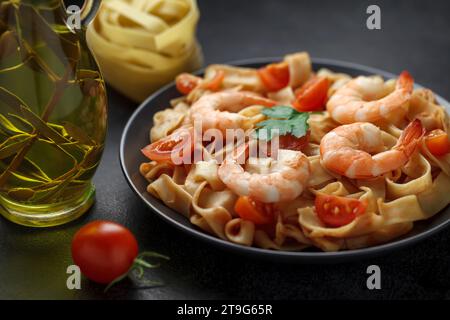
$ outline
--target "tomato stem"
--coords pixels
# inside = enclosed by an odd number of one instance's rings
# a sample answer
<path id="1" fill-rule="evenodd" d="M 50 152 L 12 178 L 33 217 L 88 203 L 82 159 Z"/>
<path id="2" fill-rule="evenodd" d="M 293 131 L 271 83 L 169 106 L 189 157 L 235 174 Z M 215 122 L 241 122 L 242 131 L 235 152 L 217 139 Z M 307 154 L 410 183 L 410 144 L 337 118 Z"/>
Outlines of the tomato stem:
<path id="1" fill-rule="evenodd" d="M 134 266 L 139 265 L 146 268 L 156 268 L 160 266 L 160 264 L 152 264 L 140 259 L 136 258 L 134 261 Z"/>
<path id="2" fill-rule="evenodd" d="M 147 251 L 141 253 L 134 259 L 133 263 L 127 272 L 118 277 L 109 283 L 107 287 L 103 290 L 106 292 L 113 286 L 124 279 L 130 276 L 131 272 L 136 272 L 136 278 L 140 280 L 140 282 L 147 286 L 160 286 L 164 284 L 163 282 L 154 281 L 145 279 L 142 279 L 144 272 L 144 268 L 152 269 L 157 268 L 161 265 L 159 263 L 153 264 L 143 259 L 148 258 L 157 258 L 166 260 L 170 260 L 170 257 L 155 252 Z"/>
<path id="3" fill-rule="evenodd" d="M 127 277 L 128 277 L 129 273 L 129 271 L 124 274 L 118 277 L 112 281 L 106 286 L 108 287 L 105 287 L 104 291 L 105 293 L 113 286 Z"/>

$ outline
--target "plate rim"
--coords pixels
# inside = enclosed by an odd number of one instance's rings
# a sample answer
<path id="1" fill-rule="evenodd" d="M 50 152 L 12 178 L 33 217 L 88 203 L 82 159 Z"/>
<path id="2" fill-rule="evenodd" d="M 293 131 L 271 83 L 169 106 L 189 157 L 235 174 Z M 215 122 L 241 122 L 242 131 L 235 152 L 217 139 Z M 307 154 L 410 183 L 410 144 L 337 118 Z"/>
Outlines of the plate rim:
<path id="1" fill-rule="evenodd" d="M 170 217 L 156 208 L 153 202 L 161 201 L 152 196 L 151 201 L 145 198 L 133 183 L 125 164 L 125 143 L 129 132 L 135 120 L 139 115 L 149 104 L 154 99 L 175 85 L 174 80 L 152 94 L 141 103 L 133 112 L 127 121 L 122 131 L 119 149 L 119 161 L 121 169 L 129 186 L 133 191 L 148 208 L 160 218 L 179 229 L 196 238 L 220 248 L 242 254 L 257 256 L 264 258 L 275 258 L 304 263 L 335 263 L 346 262 L 352 259 L 360 259 L 389 253 L 393 251 L 411 246 L 450 226 L 450 219 L 417 234 L 407 238 L 403 238 L 382 244 L 374 246 L 356 249 L 332 252 L 286 251 L 265 249 L 256 247 L 250 247 L 233 243 L 214 236 L 195 228 L 195 226 L 186 226 Z M 386 78 L 392 78 L 397 77 L 392 73 L 376 68 L 356 63 L 326 58 L 312 58 L 312 64 L 322 64 L 324 65 L 349 68 L 374 74 L 380 75 Z M 279 61 L 283 57 L 276 56 L 274 57 L 263 57 L 234 60 L 223 64 L 239 66 L 270 63 L 274 61 Z M 443 104 L 450 105 L 450 103 L 439 95 L 435 93 L 436 98 Z M 203 67 L 192 74 L 201 74 L 205 71 L 206 67 Z M 168 210 L 174 210 L 162 204 Z M 422 86 L 415 84 L 416 88 Z"/>

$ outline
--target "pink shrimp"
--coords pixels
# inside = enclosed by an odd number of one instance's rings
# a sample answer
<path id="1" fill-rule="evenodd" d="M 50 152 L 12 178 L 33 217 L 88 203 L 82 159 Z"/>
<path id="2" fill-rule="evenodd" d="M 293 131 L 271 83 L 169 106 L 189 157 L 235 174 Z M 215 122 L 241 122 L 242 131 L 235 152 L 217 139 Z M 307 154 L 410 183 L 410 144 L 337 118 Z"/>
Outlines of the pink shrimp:
<path id="1" fill-rule="evenodd" d="M 396 113 L 401 112 L 403 107 L 409 103 L 413 89 L 414 80 L 408 72 L 404 70 L 399 77 L 394 91 L 384 97 L 380 97 L 386 90 L 386 85 L 382 79 L 378 77 L 367 77 L 361 76 L 354 79 L 349 82 L 337 91 L 329 100 L 327 104 L 327 110 L 333 119 L 342 124 L 348 124 L 356 122 L 375 122 L 384 119 L 388 119 Z"/>
<path id="2" fill-rule="evenodd" d="M 246 172 L 242 166 L 235 160 L 231 158 L 226 159 L 218 169 L 219 178 L 224 182 L 227 187 L 240 196 L 249 196 L 256 200 L 266 203 L 273 203 L 281 201 L 289 201 L 294 199 L 300 195 L 306 187 L 311 173 L 310 168 L 309 160 L 302 152 L 290 150 L 280 149 L 278 152 L 278 160 L 269 158 L 270 164 L 266 172 L 262 173 L 254 173 Z"/>
<path id="3" fill-rule="evenodd" d="M 425 132 L 420 121 L 416 119 L 405 128 L 394 147 L 386 151 L 383 142 L 380 129 L 371 123 L 361 122 L 339 126 L 325 135 L 321 140 L 320 149 L 322 164 L 329 170 L 346 177 L 360 179 L 376 177 L 397 169 L 404 165 L 411 157 L 417 148 L 421 139 Z"/>
<path id="4" fill-rule="evenodd" d="M 244 108 L 253 105 L 259 105 L 267 107 L 271 107 L 275 105 L 275 101 L 265 98 L 249 92 L 237 91 L 223 91 L 202 96 L 196 103 L 195 101 L 190 110 L 190 120 L 193 122 L 201 122 L 203 131 L 204 130 L 215 128 L 221 130 L 242 128 L 247 129 L 246 124 L 246 117 L 237 113 Z"/>

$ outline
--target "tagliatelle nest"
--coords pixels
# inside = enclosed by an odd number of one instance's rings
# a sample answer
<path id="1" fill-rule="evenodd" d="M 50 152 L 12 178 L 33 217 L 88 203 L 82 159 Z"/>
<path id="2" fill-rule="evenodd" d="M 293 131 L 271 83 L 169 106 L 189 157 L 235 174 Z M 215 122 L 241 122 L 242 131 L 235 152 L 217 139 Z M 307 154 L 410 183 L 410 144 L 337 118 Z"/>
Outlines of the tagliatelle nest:
<path id="1" fill-rule="evenodd" d="M 203 59 L 200 47 L 195 38 L 195 34 L 199 13 L 195 0 L 110 0 L 103 2 L 96 18 L 89 26 L 87 32 L 87 40 L 97 58 L 105 78 L 110 84 L 125 95 L 136 101 L 142 101 L 152 92 L 174 79 L 176 75 L 184 71 L 192 71 L 200 67 Z"/>

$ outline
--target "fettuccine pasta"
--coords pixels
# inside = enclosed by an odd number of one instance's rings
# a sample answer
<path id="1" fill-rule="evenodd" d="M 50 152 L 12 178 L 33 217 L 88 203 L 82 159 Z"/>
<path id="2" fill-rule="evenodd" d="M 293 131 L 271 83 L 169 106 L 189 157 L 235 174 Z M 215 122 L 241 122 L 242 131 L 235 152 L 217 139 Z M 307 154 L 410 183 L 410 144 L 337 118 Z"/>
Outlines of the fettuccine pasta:
<path id="1" fill-rule="evenodd" d="M 199 16 L 196 0 L 110 0 L 103 2 L 95 20 L 89 26 L 87 32 L 87 39 L 98 60 L 105 78 L 111 85 L 124 94 L 136 101 L 143 101 L 149 94 L 172 80 L 178 74 L 184 71 L 191 71 L 199 68 L 202 62 L 202 55 L 200 47 L 195 38 L 195 31 Z"/>
<path id="2" fill-rule="evenodd" d="M 356 78 L 324 69 L 313 71 L 307 52 L 286 56 L 284 61 L 258 70 L 224 65 L 212 65 L 207 68 L 204 79 L 184 74 L 177 77 L 177 87 L 185 94 L 172 102 L 172 106 L 155 114 L 150 136 L 152 143 L 141 151 L 151 160 L 141 165 L 140 172 L 149 183 L 147 191 L 184 216 L 194 225 L 212 235 L 237 244 L 275 250 L 301 250 L 312 247 L 327 251 L 363 248 L 391 241 L 411 231 L 415 222 L 428 219 L 446 207 L 450 200 L 450 150 L 448 138 L 449 123 L 447 111 L 437 103 L 433 93 L 427 89 L 413 89 L 411 76 L 405 71 L 399 78 L 386 81 L 377 76 Z M 197 162 L 176 164 L 172 157 L 176 147 L 195 132 L 196 121 L 200 121 L 200 130 L 211 129 L 218 134 L 230 129 L 244 128 L 251 133 L 240 146 L 236 140 L 224 143 L 217 138 L 193 140 L 191 148 L 181 150 L 190 160 L 197 150 L 202 155 Z M 278 126 L 279 144 L 278 157 L 251 153 L 250 145 L 263 141 L 262 130 Z M 241 163 L 236 162 L 239 155 L 245 160 Z M 214 141 L 213 147 L 205 141 Z"/>

